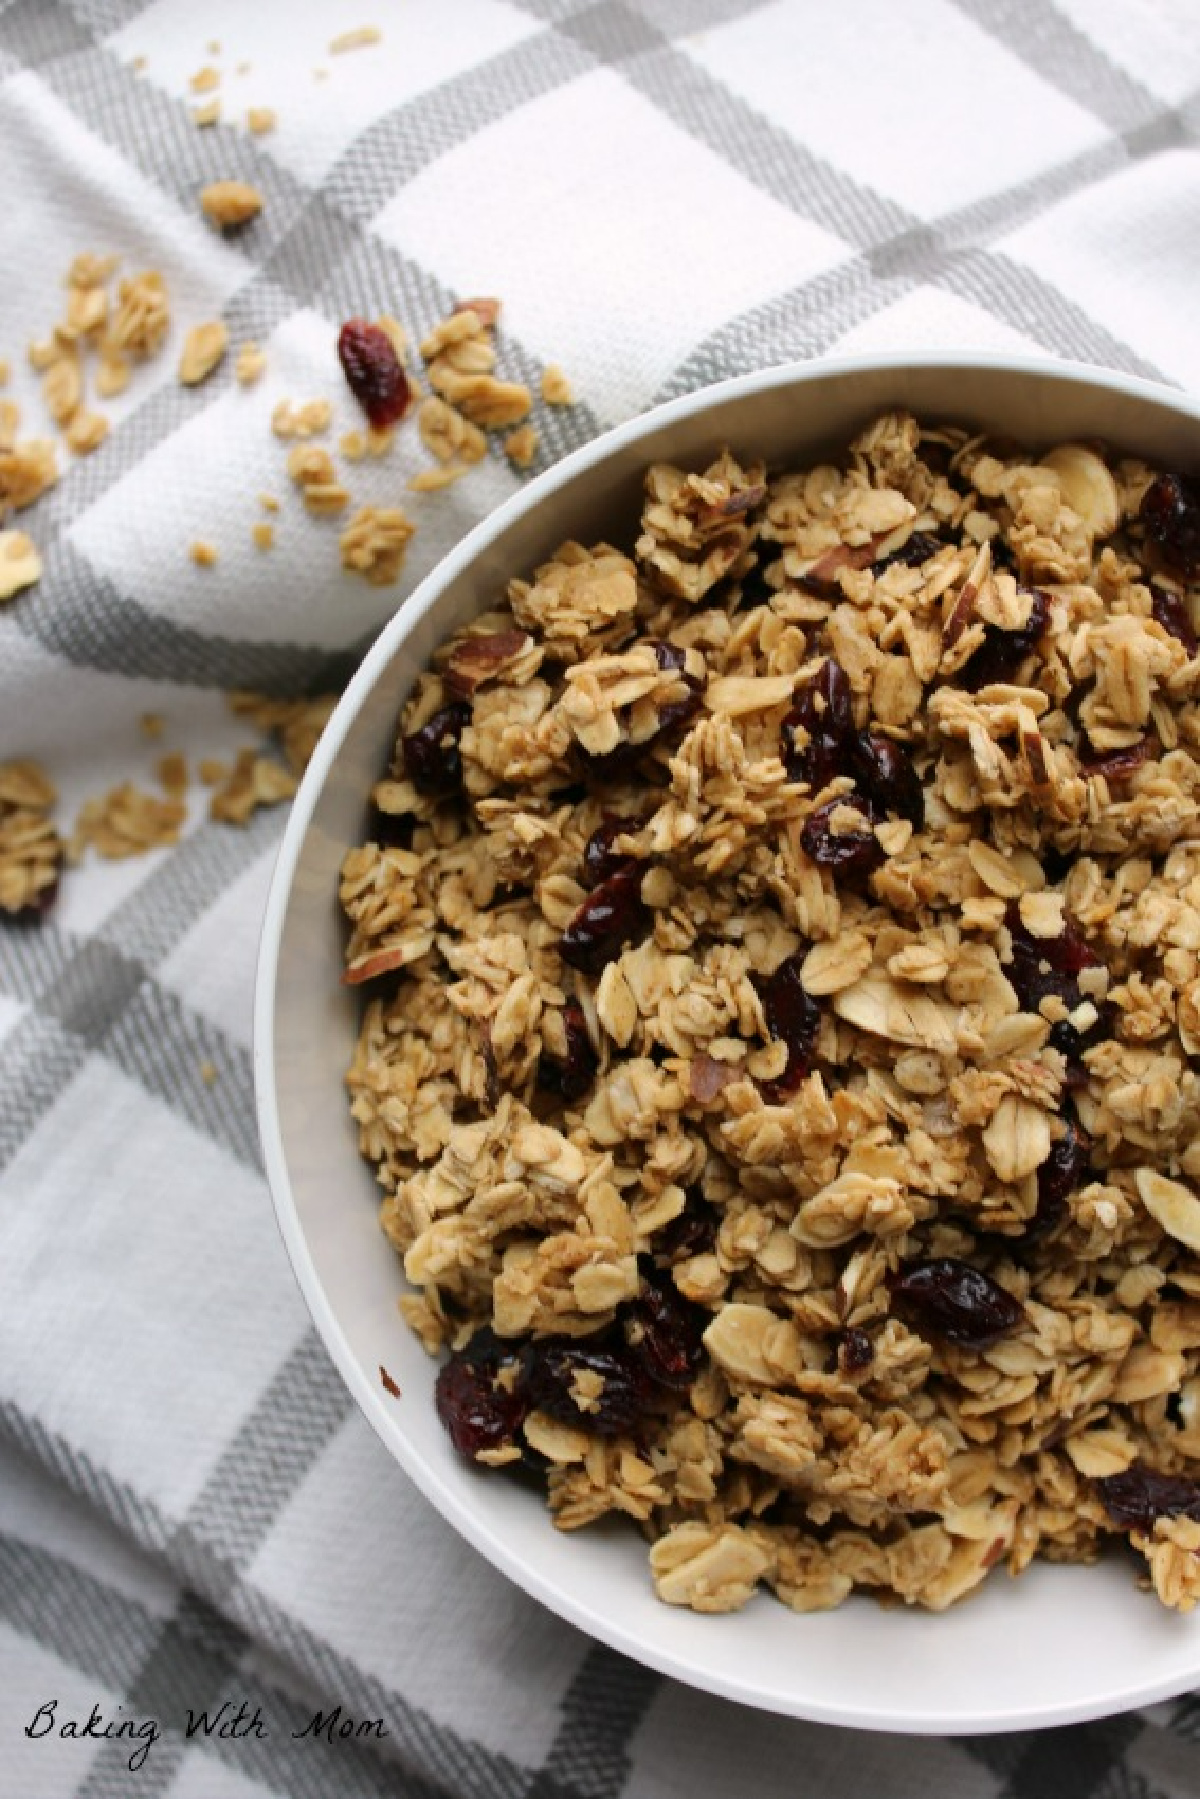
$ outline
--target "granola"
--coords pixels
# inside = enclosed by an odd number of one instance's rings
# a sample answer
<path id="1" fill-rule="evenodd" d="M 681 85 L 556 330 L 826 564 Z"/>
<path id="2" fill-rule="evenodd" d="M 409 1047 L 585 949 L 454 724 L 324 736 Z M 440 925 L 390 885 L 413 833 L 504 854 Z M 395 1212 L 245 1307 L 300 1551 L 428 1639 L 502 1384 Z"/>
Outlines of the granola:
<path id="1" fill-rule="evenodd" d="M 412 1285 L 401 1310 L 440 1366 L 437 1407 L 457 1449 L 488 1466 L 535 1465 L 561 1529 L 624 1512 L 643 1530 L 659 1597 L 703 1612 L 735 1609 L 762 1585 L 800 1612 L 836 1606 L 856 1589 L 940 1611 L 978 1588 L 994 1565 L 1091 1561 L 1124 1536 L 1165 1605 L 1188 1610 L 1200 1596 L 1200 771 L 1200 484 L 1081 443 L 1037 455 L 897 412 L 875 419 L 835 462 L 779 471 L 727 450 L 705 469 L 649 468 L 640 523 L 622 545 L 569 543 L 443 644 L 402 709 L 391 766 L 371 792 L 378 835 L 346 856 L 347 973 L 366 998 L 348 1085 L 361 1148 L 383 1187 L 381 1221 Z M 464 312 L 421 345 L 437 393 L 487 370 L 481 313 Z"/>

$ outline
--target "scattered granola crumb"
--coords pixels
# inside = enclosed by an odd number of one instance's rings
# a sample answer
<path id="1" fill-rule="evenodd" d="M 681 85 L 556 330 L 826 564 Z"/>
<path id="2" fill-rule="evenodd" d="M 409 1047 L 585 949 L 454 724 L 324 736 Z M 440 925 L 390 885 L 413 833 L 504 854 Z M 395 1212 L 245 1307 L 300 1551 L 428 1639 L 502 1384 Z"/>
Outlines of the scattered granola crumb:
<path id="1" fill-rule="evenodd" d="M 339 439 L 338 447 L 341 454 L 348 460 L 352 462 L 362 461 L 366 454 L 366 441 L 365 434 L 358 430 L 352 430 L 343 434 Z"/>
<path id="2" fill-rule="evenodd" d="M 65 436 L 68 447 L 74 454 L 82 456 L 92 453 L 108 436 L 110 428 L 108 419 L 100 413 L 87 409 L 81 409 L 75 415 L 66 429 Z"/>
<path id="3" fill-rule="evenodd" d="M 214 1086 L 218 1077 L 218 1072 L 215 1064 L 209 1059 L 204 1059 L 199 1066 L 199 1073 L 202 1081 L 208 1088 Z"/>
<path id="4" fill-rule="evenodd" d="M 0 535 L 0 603 L 10 600 L 18 593 L 36 584 L 43 571 L 40 555 L 32 540 L 25 533 L 15 530 L 1 530 Z"/>
<path id="5" fill-rule="evenodd" d="M 269 493 L 263 492 L 258 495 L 258 503 L 263 510 L 272 514 L 278 513 L 280 509 L 280 503 L 278 499 Z"/>
<path id="6" fill-rule="evenodd" d="M 247 386 L 252 385 L 258 381 L 266 369 L 267 361 L 265 353 L 255 341 L 247 341 L 240 346 L 235 361 L 235 376 L 240 385 Z"/>
<path id="7" fill-rule="evenodd" d="M 47 439 L 27 439 L 17 443 L 10 449 L 0 449 L 0 521 L 8 509 L 23 510 L 34 502 L 58 480 L 57 456 L 53 442 Z"/>
<path id="8" fill-rule="evenodd" d="M 0 914 L 32 918 L 47 912 L 56 895 L 64 857 L 63 843 L 50 817 L 58 797 L 53 783 L 38 762 L 24 759 L 0 763 Z"/>
<path id="9" fill-rule="evenodd" d="M 249 107 L 246 112 L 246 124 L 249 131 L 256 136 L 269 134 L 275 129 L 277 122 L 277 114 L 274 109 L 266 107 Z"/>
<path id="10" fill-rule="evenodd" d="M 124 279 L 119 284 L 117 309 L 112 323 L 108 348 L 112 351 L 127 352 L 141 359 L 155 355 L 161 347 L 170 323 L 170 312 L 165 280 L 158 270 L 147 270 L 133 277 Z"/>
<path id="11" fill-rule="evenodd" d="M 542 375 L 540 387 L 541 397 L 546 404 L 557 406 L 568 406 L 574 403 L 574 397 L 571 385 L 562 369 L 556 365 L 551 364 L 546 367 Z"/>
<path id="12" fill-rule="evenodd" d="M 213 56 L 220 56 L 222 52 L 222 47 L 220 41 L 213 40 L 207 43 L 206 48 L 207 53 Z"/>
<path id="13" fill-rule="evenodd" d="M 234 716 L 247 719 L 262 732 L 277 739 L 288 767 L 297 778 L 304 773 L 321 734 L 337 703 L 337 695 L 330 693 L 299 699 L 280 699 L 241 689 L 228 694 L 229 707 Z"/>
<path id="14" fill-rule="evenodd" d="M 485 429 L 499 429 L 520 423 L 529 413 L 533 398 L 526 384 L 503 381 L 495 378 L 496 353 L 490 338 L 488 316 L 464 304 L 440 322 L 419 346 L 433 388 L 475 425 Z"/>
<path id="15" fill-rule="evenodd" d="M 539 434 L 535 427 L 527 423 L 509 434 L 504 440 L 505 455 L 518 467 L 524 469 L 529 467 L 535 459 L 539 444 Z"/>
<path id="16" fill-rule="evenodd" d="M 188 84 L 192 92 L 199 94 L 211 92 L 219 87 L 221 78 L 218 70 L 213 65 L 206 65 L 190 78 Z"/>
<path id="17" fill-rule="evenodd" d="M 198 772 L 201 783 L 207 787 L 217 786 L 227 778 L 228 772 L 228 765 L 223 761 L 216 758 L 202 758 L 198 764 Z"/>
<path id="18" fill-rule="evenodd" d="M 275 538 L 275 528 L 270 522 L 260 521 L 254 524 L 252 528 L 252 538 L 257 548 L 261 550 L 268 550 L 273 546 Z"/>
<path id="19" fill-rule="evenodd" d="M 424 446 L 441 462 L 460 461 L 470 464 L 479 462 L 487 454 L 487 440 L 482 431 L 463 416 L 456 408 L 440 397 L 430 395 L 421 403 L 418 413 L 418 426 Z"/>
<path id="20" fill-rule="evenodd" d="M 163 798 L 140 790 L 132 782 L 123 782 L 103 795 L 84 802 L 67 847 L 68 861 L 77 863 L 90 845 L 101 857 L 111 860 L 122 859 L 177 844 L 186 816 L 186 807 L 180 799 L 173 797 Z"/>
<path id="21" fill-rule="evenodd" d="M 199 128 L 204 128 L 214 126 L 219 122 L 221 115 L 221 103 L 218 97 L 206 102 L 193 108 L 191 116 L 194 124 Z"/>
<path id="22" fill-rule="evenodd" d="M 255 749 L 247 748 L 238 753 L 234 767 L 222 785 L 213 792 L 209 808 L 210 817 L 215 821 L 244 826 L 256 810 L 289 800 L 294 796 L 298 785 L 296 775 L 273 759 L 259 755 Z"/>
<path id="23" fill-rule="evenodd" d="M 250 184 L 235 180 L 224 180 L 204 186 L 200 194 L 201 207 L 206 216 L 222 230 L 242 226 L 260 214 L 264 205 L 263 197 L 259 190 Z"/>
<path id="24" fill-rule="evenodd" d="M 133 58 L 128 66 L 135 73 L 139 74 L 143 73 L 148 66 L 148 58 L 144 55 L 138 55 Z"/>
<path id="25" fill-rule="evenodd" d="M 394 584 L 403 566 L 408 544 L 417 528 L 400 509 L 377 508 L 369 505 L 362 508 L 350 519 L 339 540 L 342 565 L 347 571 L 359 574 L 373 586 Z"/>
<path id="26" fill-rule="evenodd" d="M 189 554 L 193 562 L 202 567 L 212 567 L 218 562 L 218 553 L 216 547 L 210 542 L 203 540 L 196 540 L 189 546 Z"/>
<path id="27" fill-rule="evenodd" d="M 329 516 L 343 511 L 349 502 L 349 493 L 337 478 L 334 465 L 328 451 L 317 445 L 296 444 L 289 454 L 287 464 L 288 473 L 301 491 L 306 509 L 317 516 Z"/>
<path id="28" fill-rule="evenodd" d="M 157 772 L 160 783 L 169 794 L 178 794 L 187 790 L 188 778 L 186 759 L 180 752 L 171 752 L 160 758 L 157 767 Z"/>
<path id="29" fill-rule="evenodd" d="M 139 722 L 139 728 L 143 736 L 150 741 L 160 740 L 163 735 L 165 727 L 165 719 L 161 713 L 148 712 L 141 715 Z"/>
<path id="30" fill-rule="evenodd" d="M 335 55 L 378 44 L 381 40 L 381 31 L 375 26 L 366 26 L 349 30 L 333 38 L 329 45 L 329 53 Z"/>
<path id="31" fill-rule="evenodd" d="M 235 68 L 235 74 L 242 77 L 251 71 L 252 65 L 250 61 L 240 61 Z"/>
<path id="32" fill-rule="evenodd" d="M 229 338 L 228 330 L 223 321 L 213 320 L 193 327 L 187 332 L 179 366 L 179 380 L 183 385 L 194 386 L 206 380 L 216 369 L 226 354 Z"/>
<path id="33" fill-rule="evenodd" d="M 7 359 L 0 359 L 0 388 L 7 386 L 10 378 L 10 364 Z"/>
<path id="34" fill-rule="evenodd" d="M 105 349 L 101 352 L 94 377 L 97 394 L 102 398 L 112 398 L 124 391 L 130 381 L 132 370 L 129 360 L 114 349 Z"/>
<path id="35" fill-rule="evenodd" d="M 328 78 L 329 70 L 323 66 L 319 66 L 313 69 L 313 78 L 318 81 L 322 81 Z"/>
<path id="36" fill-rule="evenodd" d="M 282 399 L 273 410 L 271 423 L 274 434 L 282 440 L 311 438 L 328 430 L 332 420 L 332 405 L 327 399 L 316 398 L 298 403 Z"/>
<path id="37" fill-rule="evenodd" d="M 42 394 L 45 405 L 53 420 L 60 428 L 65 428 L 78 411 L 83 395 L 82 369 L 78 353 L 73 351 L 58 353 L 48 366 L 42 380 Z"/>
<path id="38" fill-rule="evenodd" d="M 420 471 L 410 478 L 406 485 L 408 490 L 417 493 L 438 491 L 453 484 L 469 472 L 467 464 L 446 464 Z"/>

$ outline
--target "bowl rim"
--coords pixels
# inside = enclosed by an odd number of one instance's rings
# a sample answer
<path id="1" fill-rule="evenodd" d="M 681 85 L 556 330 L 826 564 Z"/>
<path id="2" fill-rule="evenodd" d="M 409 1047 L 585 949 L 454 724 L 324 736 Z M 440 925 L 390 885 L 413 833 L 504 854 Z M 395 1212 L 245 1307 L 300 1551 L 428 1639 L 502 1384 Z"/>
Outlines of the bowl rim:
<path id="1" fill-rule="evenodd" d="M 731 400 L 854 374 L 989 370 L 1041 378 L 1066 387 L 1087 386 L 1166 406 L 1200 424 L 1200 401 L 1183 389 L 1084 362 L 1034 355 L 956 351 L 867 353 L 778 364 L 713 383 L 637 414 L 567 454 L 480 520 L 431 570 L 385 624 L 349 682 L 323 732 L 293 800 L 277 853 L 261 927 L 254 993 L 252 1055 L 259 1136 L 276 1221 L 305 1304 L 336 1368 L 370 1425 L 419 1491 L 469 1544 L 523 1591 L 591 1637 L 662 1674 L 736 1703 L 801 1719 L 868 1731 L 945 1735 L 996 1733 L 1072 1724 L 1155 1703 L 1189 1689 L 1176 1676 L 1140 1681 L 1126 1673 L 1112 1689 L 1082 1700 L 964 1713 L 871 1710 L 799 1696 L 795 1705 L 757 1694 L 751 1682 L 696 1666 L 627 1632 L 620 1619 L 601 1612 L 512 1551 L 499 1532 L 470 1509 L 394 1428 L 381 1393 L 361 1370 L 326 1294 L 302 1228 L 285 1158 L 275 1079 L 275 1011 L 279 955 L 296 871 L 315 808 L 348 733 L 396 654 L 446 588 L 518 519 L 532 512 L 581 472 L 657 431 Z"/>

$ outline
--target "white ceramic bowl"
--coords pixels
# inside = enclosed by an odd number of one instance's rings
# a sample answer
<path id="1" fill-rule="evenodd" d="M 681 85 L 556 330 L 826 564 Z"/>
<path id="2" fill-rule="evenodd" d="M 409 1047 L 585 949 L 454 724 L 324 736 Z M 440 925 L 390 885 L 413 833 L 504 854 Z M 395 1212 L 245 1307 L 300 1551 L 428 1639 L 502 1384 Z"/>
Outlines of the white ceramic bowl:
<path id="1" fill-rule="evenodd" d="M 755 1707 L 855 1727 L 929 1733 L 997 1731 L 1076 1721 L 1176 1694 L 1200 1682 L 1200 1619 L 1170 1615 L 1135 1585 L 1133 1564 L 1118 1557 L 1093 1569 L 1036 1566 L 1015 1583 L 997 1575 L 968 1604 L 939 1617 L 856 1598 L 832 1614 L 798 1617 L 765 1593 L 733 1617 L 701 1617 L 660 1604 L 652 1594 L 644 1544 L 631 1527 L 558 1534 L 536 1493 L 465 1464 L 453 1452 L 432 1407 L 434 1367 L 397 1313 L 401 1265 L 376 1224 L 377 1188 L 357 1152 L 342 1085 L 355 1033 L 357 997 L 340 984 L 342 938 L 335 892 L 342 854 L 364 836 L 368 791 L 389 758 L 398 710 L 417 674 L 450 630 L 496 601 L 511 573 L 527 571 L 568 537 L 629 543 L 645 464 L 658 457 L 698 466 L 725 443 L 778 463 L 839 449 L 872 414 L 889 406 L 1009 433 L 1033 446 L 1093 435 L 1172 467 L 1200 464 L 1200 408 L 1169 390 L 1081 366 L 943 357 L 918 363 L 890 357 L 773 368 L 687 397 L 622 426 L 561 462 L 476 528 L 420 587 L 374 645 L 326 729 L 291 812 L 267 908 L 257 986 L 255 1061 L 261 1134 L 278 1220 L 303 1293 L 332 1357 L 370 1422 L 408 1475 L 465 1539 L 528 1592 L 595 1637 L 672 1676 Z M 381 1365 L 398 1381 L 402 1398 L 383 1389 Z"/>

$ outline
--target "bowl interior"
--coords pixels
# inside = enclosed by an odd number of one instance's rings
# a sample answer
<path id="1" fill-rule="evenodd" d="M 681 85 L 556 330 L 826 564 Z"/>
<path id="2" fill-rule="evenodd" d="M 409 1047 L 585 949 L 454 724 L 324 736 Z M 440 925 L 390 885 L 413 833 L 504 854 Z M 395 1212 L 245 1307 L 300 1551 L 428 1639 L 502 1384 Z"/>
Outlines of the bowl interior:
<path id="1" fill-rule="evenodd" d="M 765 1594 L 732 1618 L 699 1618 L 656 1602 L 637 1532 L 618 1528 L 560 1535 L 536 1494 L 465 1466 L 450 1448 L 432 1409 L 434 1367 L 397 1314 L 401 1267 L 376 1224 L 377 1187 L 357 1151 L 342 1084 L 356 1029 L 357 999 L 339 984 L 342 937 L 336 907 L 337 872 L 346 849 L 365 835 L 367 792 L 389 757 L 397 710 L 434 648 L 453 627 L 496 601 L 511 573 L 524 572 L 568 537 L 629 543 L 638 513 L 641 469 L 657 456 L 695 465 L 724 444 L 775 463 L 837 449 L 875 412 L 891 406 L 1011 434 L 1034 447 L 1091 435 L 1176 468 L 1197 464 L 1197 410 L 1188 402 L 1149 385 L 1063 366 L 945 361 L 917 365 L 880 361 L 766 371 L 676 403 L 575 454 L 477 529 L 429 579 L 372 650 L 327 730 L 293 809 L 267 914 L 257 996 L 256 1069 L 265 1155 L 279 1221 L 305 1297 L 334 1359 L 375 1429 L 427 1496 L 470 1542 L 523 1587 L 582 1628 L 671 1675 L 755 1706 L 860 1727 L 941 1733 L 996 1730 L 1071 1721 L 1176 1693 L 1200 1682 L 1200 1621 L 1169 1615 L 1136 1588 L 1133 1567 L 1116 1558 L 1094 1569 L 1035 1567 L 1015 1585 L 996 1577 L 969 1604 L 938 1618 L 855 1599 L 833 1614 L 800 1618 Z M 399 1399 L 384 1388 L 381 1369 L 401 1388 Z"/>

